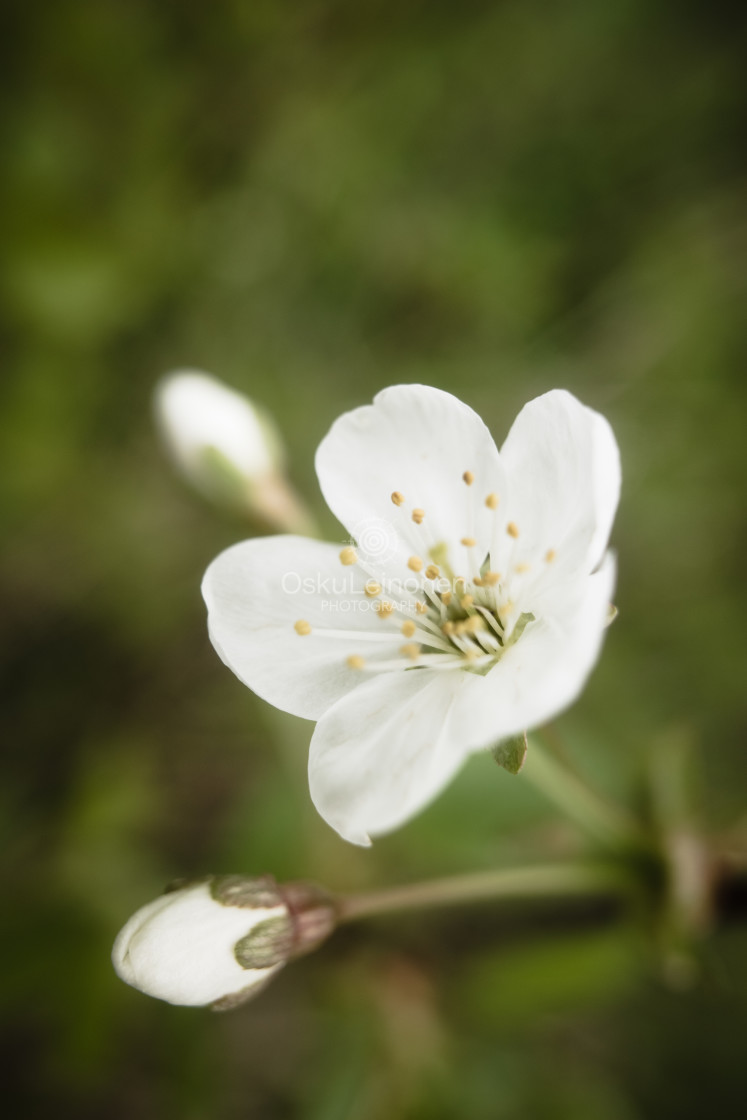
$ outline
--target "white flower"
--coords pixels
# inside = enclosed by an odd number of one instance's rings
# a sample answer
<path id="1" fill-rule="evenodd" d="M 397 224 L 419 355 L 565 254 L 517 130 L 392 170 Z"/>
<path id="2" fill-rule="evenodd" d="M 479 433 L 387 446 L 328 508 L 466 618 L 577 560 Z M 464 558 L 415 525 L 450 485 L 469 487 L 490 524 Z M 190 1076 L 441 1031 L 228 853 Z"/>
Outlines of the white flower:
<path id="1" fill-rule="evenodd" d="M 112 962 L 119 977 L 140 991 L 174 1004 L 194 1006 L 209 1004 L 222 1008 L 236 1005 L 259 991 L 276 971 L 291 958 L 318 945 L 334 928 L 334 909 L 326 895 L 310 884 L 290 884 L 280 888 L 272 877 L 221 876 L 194 883 L 169 892 L 138 910 L 121 929 L 112 950 Z"/>
<path id="2" fill-rule="evenodd" d="M 271 417 L 250 400 L 207 374 L 196 371 L 178 371 L 167 376 L 156 387 L 154 403 L 157 422 L 165 443 L 177 467 L 195 488 L 209 498 L 241 508 L 283 529 L 308 530 L 308 517 L 284 476 L 284 449 L 280 435 Z"/>
<path id="3" fill-rule="evenodd" d="M 403 823 L 430 801 L 453 776 L 468 754 L 547 720 L 575 700 L 599 654 L 614 582 L 614 560 L 605 550 L 620 491 L 619 451 L 609 423 L 566 391 L 554 390 L 524 406 L 500 452 L 479 416 L 449 393 L 410 384 L 381 391 L 372 404 L 341 416 L 318 448 L 315 466 L 326 502 L 358 544 L 346 548 L 290 536 L 248 541 L 227 549 L 210 566 L 203 582 L 211 639 L 222 660 L 256 693 L 281 709 L 318 722 L 311 743 L 309 775 L 312 798 L 321 815 L 346 839 L 362 845 Z"/>

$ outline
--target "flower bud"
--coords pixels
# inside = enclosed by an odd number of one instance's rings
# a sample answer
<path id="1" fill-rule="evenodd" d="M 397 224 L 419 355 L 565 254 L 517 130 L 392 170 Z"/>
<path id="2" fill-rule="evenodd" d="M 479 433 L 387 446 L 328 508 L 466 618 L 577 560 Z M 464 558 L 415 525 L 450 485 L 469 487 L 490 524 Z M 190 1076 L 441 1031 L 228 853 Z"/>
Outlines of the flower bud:
<path id="1" fill-rule="evenodd" d="M 241 876 L 217 876 L 179 886 L 137 911 L 118 934 L 112 952 L 112 962 L 119 977 L 142 992 L 174 1004 L 196 1006 L 210 1004 L 216 1009 L 229 1009 L 257 993 L 278 969 L 295 957 L 316 948 L 336 927 L 336 911 L 332 899 L 322 889 L 303 882 L 279 886 L 271 876 L 256 878 Z"/>
<path id="2" fill-rule="evenodd" d="M 281 437 L 271 417 L 246 397 L 206 374 L 198 371 L 179 371 L 169 375 L 158 384 L 155 393 L 155 410 L 157 422 L 168 450 L 177 468 L 196 489 L 212 500 L 238 509 L 286 531 L 309 532 L 309 516 L 284 474 L 284 449 Z"/>

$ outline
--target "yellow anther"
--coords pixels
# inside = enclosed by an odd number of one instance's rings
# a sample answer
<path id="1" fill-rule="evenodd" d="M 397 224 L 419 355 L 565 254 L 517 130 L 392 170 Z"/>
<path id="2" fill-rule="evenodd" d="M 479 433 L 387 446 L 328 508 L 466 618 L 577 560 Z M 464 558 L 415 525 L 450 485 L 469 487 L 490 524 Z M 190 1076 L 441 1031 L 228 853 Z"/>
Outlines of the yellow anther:
<path id="1" fill-rule="evenodd" d="M 454 590 L 458 596 L 463 596 L 466 592 L 467 582 L 464 577 L 458 576 L 454 581 Z"/>
<path id="2" fill-rule="evenodd" d="M 497 509 L 499 504 L 499 498 L 497 494 L 492 492 L 485 498 L 485 506 L 490 509 L 493 510 Z"/>
<path id="3" fill-rule="evenodd" d="M 381 593 L 381 585 L 374 580 L 370 580 L 366 582 L 364 589 L 366 596 L 373 598 Z"/>
<path id="4" fill-rule="evenodd" d="M 474 614 L 465 621 L 465 627 L 468 632 L 474 634 L 478 631 L 487 627 L 484 618 L 478 614 Z"/>
<path id="5" fill-rule="evenodd" d="M 476 540 L 472 537 L 462 537 L 461 540 L 461 544 L 466 547 L 474 547 L 476 544 Z"/>
<path id="6" fill-rule="evenodd" d="M 484 587 L 486 581 L 481 577 L 478 576 L 473 578 L 473 584 L 478 587 Z"/>
<path id="7" fill-rule="evenodd" d="M 297 634 L 304 636 L 310 634 L 312 629 L 310 623 L 305 620 L 299 620 L 294 623 L 294 628 Z"/>
<path id="8" fill-rule="evenodd" d="M 467 470 L 463 473 L 462 478 L 466 485 L 470 486 L 474 483 L 475 477 L 472 471 Z"/>
<path id="9" fill-rule="evenodd" d="M 428 605 L 424 602 L 418 601 L 415 605 L 416 611 L 420 614 L 425 614 L 428 609 Z"/>
<path id="10" fill-rule="evenodd" d="M 364 658 L 358 655 L 352 655 L 347 658 L 347 663 L 348 667 L 354 670 L 361 670 L 365 667 L 365 662 Z"/>
<path id="11" fill-rule="evenodd" d="M 500 581 L 501 577 L 500 573 L 492 571 L 488 571 L 483 578 L 483 582 L 489 586 L 496 586 Z"/>
<path id="12" fill-rule="evenodd" d="M 499 609 L 499 613 L 507 615 L 513 613 L 515 609 L 515 605 L 512 600 L 507 600 Z"/>
<path id="13" fill-rule="evenodd" d="M 458 620 L 454 625 L 454 633 L 459 636 L 465 633 L 467 629 L 465 620 Z"/>
<path id="14" fill-rule="evenodd" d="M 408 657 L 413 661 L 417 661 L 420 655 L 420 646 L 416 643 L 405 643 L 400 649 L 400 653 Z"/>
<path id="15" fill-rule="evenodd" d="M 451 603 L 452 597 L 452 592 L 448 591 L 441 592 L 441 599 L 443 604 L 447 606 Z"/>
<path id="16" fill-rule="evenodd" d="M 420 572 L 423 566 L 423 562 L 421 558 L 417 556 L 411 556 L 408 560 L 407 564 L 408 568 L 414 572 Z"/>
<path id="17" fill-rule="evenodd" d="M 442 632 L 448 636 L 455 632 L 455 625 L 453 621 L 447 620 L 442 627 Z"/>
<path id="18" fill-rule="evenodd" d="M 350 546 L 347 546 L 340 551 L 339 558 L 341 562 L 344 566 L 350 566 L 355 564 L 357 560 L 357 554 L 354 548 Z"/>
<path id="19" fill-rule="evenodd" d="M 411 620 L 406 620 L 402 625 L 401 630 L 402 634 L 406 637 L 411 637 L 415 634 L 416 630 L 416 624 Z"/>
<path id="20" fill-rule="evenodd" d="M 393 604 L 384 600 L 378 600 L 374 605 L 374 610 L 383 618 L 388 617 L 394 610 Z"/>
<path id="21" fill-rule="evenodd" d="M 555 550 L 551 548 L 547 550 L 544 558 L 546 563 L 552 563 L 556 556 Z"/>
<path id="22" fill-rule="evenodd" d="M 519 537 L 519 530 L 515 522 L 512 521 L 507 524 L 506 529 L 508 535 L 515 539 Z"/>
<path id="23" fill-rule="evenodd" d="M 460 602 L 460 606 L 464 609 L 471 607 L 474 603 L 474 597 L 470 594 L 466 594 L 461 598 Z"/>
<path id="24" fill-rule="evenodd" d="M 416 524 L 420 524 L 423 522 L 425 515 L 425 510 L 417 508 L 412 511 L 412 519 Z"/>
<path id="25" fill-rule="evenodd" d="M 394 491 L 391 495 L 391 501 L 397 506 L 401 506 L 405 501 L 404 495 L 398 491 Z"/>
<path id="26" fill-rule="evenodd" d="M 426 568 L 425 572 L 425 576 L 430 580 L 434 580 L 440 577 L 440 570 L 438 566 L 433 563 Z"/>
<path id="27" fill-rule="evenodd" d="M 520 574 L 524 574 L 530 571 L 530 564 L 521 562 L 515 566 L 515 571 Z"/>

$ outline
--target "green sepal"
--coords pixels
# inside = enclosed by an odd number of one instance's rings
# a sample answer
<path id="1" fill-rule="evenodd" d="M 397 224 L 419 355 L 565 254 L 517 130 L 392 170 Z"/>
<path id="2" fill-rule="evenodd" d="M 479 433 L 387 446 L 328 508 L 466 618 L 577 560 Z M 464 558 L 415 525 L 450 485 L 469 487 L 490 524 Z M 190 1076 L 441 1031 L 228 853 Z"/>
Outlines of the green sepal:
<path id="1" fill-rule="evenodd" d="M 265 969 L 286 963 L 291 955 L 294 939 L 294 928 L 292 920 L 289 915 L 284 914 L 260 921 L 251 931 L 237 942 L 234 947 L 234 956 L 243 969 Z"/>
<path id="2" fill-rule="evenodd" d="M 491 752 L 496 762 L 513 775 L 517 775 L 521 770 L 524 764 L 527 752 L 527 734 L 523 731 L 520 735 L 501 741 L 492 747 Z"/>

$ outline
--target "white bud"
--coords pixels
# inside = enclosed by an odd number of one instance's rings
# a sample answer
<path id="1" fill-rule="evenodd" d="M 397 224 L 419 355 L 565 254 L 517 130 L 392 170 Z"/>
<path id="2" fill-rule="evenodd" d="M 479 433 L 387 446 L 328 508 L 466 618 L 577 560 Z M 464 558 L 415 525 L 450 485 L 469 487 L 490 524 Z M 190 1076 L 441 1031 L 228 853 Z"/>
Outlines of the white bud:
<path id="1" fill-rule="evenodd" d="M 221 876 L 185 886 L 168 893 L 138 910 L 120 931 L 112 950 L 112 962 L 119 977 L 140 991 L 173 1004 L 196 1006 L 210 1004 L 222 1008 L 232 1007 L 259 991 L 274 973 L 291 958 L 318 945 L 334 929 L 335 913 L 330 899 L 317 888 L 302 883 L 281 889 L 271 877 L 255 878 Z"/>
<path id="2" fill-rule="evenodd" d="M 284 475 L 284 449 L 281 437 L 271 417 L 248 398 L 203 372 L 188 370 L 171 373 L 156 386 L 154 412 L 165 443 L 176 466 L 192 485 L 210 499 L 242 509 L 284 529 L 308 531 L 308 516 Z"/>

